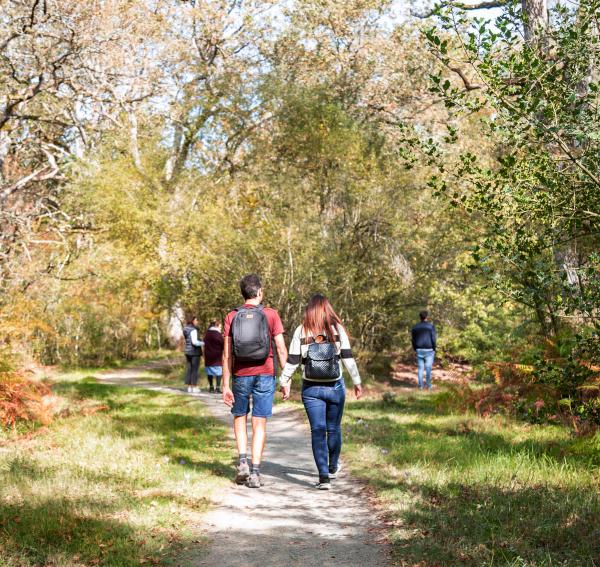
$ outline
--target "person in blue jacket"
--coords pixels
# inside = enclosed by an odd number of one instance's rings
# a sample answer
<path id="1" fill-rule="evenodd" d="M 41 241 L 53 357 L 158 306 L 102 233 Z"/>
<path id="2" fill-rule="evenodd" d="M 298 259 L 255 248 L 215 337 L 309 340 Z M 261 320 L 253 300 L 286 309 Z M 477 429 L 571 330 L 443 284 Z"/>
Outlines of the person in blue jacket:
<path id="1" fill-rule="evenodd" d="M 425 370 L 427 387 L 430 391 L 432 388 L 431 377 L 433 364 L 435 356 L 437 335 L 434 325 L 428 320 L 429 316 L 428 310 L 419 312 L 420 321 L 412 329 L 412 346 L 417 358 L 418 372 L 418 385 L 419 389 L 424 389 L 423 376 Z"/>

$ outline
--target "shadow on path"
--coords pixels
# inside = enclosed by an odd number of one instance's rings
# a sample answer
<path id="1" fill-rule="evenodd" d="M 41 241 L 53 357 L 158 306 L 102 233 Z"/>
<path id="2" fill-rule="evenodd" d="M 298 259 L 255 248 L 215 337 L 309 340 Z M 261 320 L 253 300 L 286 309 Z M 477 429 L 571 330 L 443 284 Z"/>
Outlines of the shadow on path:
<path id="1" fill-rule="evenodd" d="M 206 566 L 246 567 L 255 565 L 263 567 L 347 567 L 353 565 L 380 567 L 389 566 L 389 548 L 381 540 L 383 529 L 362 492 L 362 487 L 342 472 L 330 491 L 319 491 L 314 488 L 317 475 L 310 445 L 310 434 L 302 415 L 290 407 L 276 406 L 273 418 L 269 420 L 267 444 L 260 471 L 265 485 L 260 489 L 252 489 L 232 483 L 229 489 L 218 495 L 217 505 L 206 516 L 207 534 L 211 542 L 207 556 L 190 564 Z M 232 417 L 219 396 L 206 393 L 188 394 L 183 387 L 163 386 L 136 376 L 129 371 L 122 376 L 118 370 L 97 378 L 106 383 L 128 385 L 188 396 L 199 400 L 209 408 L 213 416 L 229 426 L 232 456 L 236 448 L 231 434 Z M 233 479 L 234 471 L 232 458 L 231 470 L 221 472 Z"/>

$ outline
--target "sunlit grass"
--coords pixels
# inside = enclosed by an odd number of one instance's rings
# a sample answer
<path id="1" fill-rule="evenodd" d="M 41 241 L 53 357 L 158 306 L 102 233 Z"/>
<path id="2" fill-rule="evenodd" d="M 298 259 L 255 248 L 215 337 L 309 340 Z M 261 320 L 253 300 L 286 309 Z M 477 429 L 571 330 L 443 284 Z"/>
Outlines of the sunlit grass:
<path id="1" fill-rule="evenodd" d="M 391 536 L 396 564 L 428 566 L 447 565 L 591 566 L 600 564 L 600 437 L 575 439 L 569 430 L 554 426 L 532 426 L 501 418 L 483 419 L 473 415 L 455 415 L 437 411 L 436 396 L 405 394 L 390 403 L 367 400 L 348 404 L 345 419 L 345 453 L 355 474 L 367 480 L 377 492 L 393 525 Z"/>
<path id="2" fill-rule="evenodd" d="M 225 485 L 230 471 L 231 449 L 223 427 L 215 423 L 200 403 L 187 397 L 96 383 L 88 370 L 63 376 L 54 389 L 71 400 L 82 398 L 97 400 L 106 409 L 87 416 L 76 415 L 58 420 L 47 430 L 27 440 L 5 443 L 0 450 L 0 566 L 51 565 L 55 566 L 90 565 L 132 566 L 146 563 L 168 565 L 180 559 L 193 544 L 197 554 L 201 539 L 202 517 L 214 489 Z"/>

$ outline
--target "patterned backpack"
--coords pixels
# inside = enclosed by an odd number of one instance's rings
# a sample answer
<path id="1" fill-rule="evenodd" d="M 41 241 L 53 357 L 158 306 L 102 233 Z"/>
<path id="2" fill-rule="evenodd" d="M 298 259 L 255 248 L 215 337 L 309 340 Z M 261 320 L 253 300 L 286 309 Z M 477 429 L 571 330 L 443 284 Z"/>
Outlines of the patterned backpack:
<path id="1" fill-rule="evenodd" d="M 314 338 L 310 337 L 306 341 L 313 340 L 308 346 L 307 356 L 303 360 L 305 376 L 307 379 L 330 380 L 337 380 L 340 376 L 339 358 L 335 342 L 316 342 Z"/>

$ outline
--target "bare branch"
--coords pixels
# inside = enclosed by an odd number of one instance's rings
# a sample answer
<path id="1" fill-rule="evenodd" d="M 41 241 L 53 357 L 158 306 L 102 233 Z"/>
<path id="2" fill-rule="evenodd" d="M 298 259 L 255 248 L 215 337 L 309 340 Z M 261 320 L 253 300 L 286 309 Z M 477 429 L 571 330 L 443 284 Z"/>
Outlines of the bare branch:
<path id="1" fill-rule="evenodd" d="M 0 204 L 4 203 L 12 194 L 24 187 L 29 183 L 33 181 L 45 181 L 56 177 L 60 171 L 55 158 L 49 151 L 44 148 L 41 149 L 47 157 L 48 163 L 16 181 L 7 185 L 0 190 Z"/>
<path id="2" fill-rule="evenodd" d="M 449 0 L 440 3 L 433 8 L 426 12 L 418 12 L 411 9 L 411 15 L 418 18 L 425 19 L 436 15 L 438 10 L 441 8 L 449 6 L 464 10 L 476 10 L 498 8 L 506 6 L 509 2 L 509 0 L 497 0 L 483 1 L 476 4 L 466 4 L 462 2 L 456 2 Z"/>
<path id="3" fill-rule="evenodd" d="M 481 85 L 476 83 L 472 83 L 463 71 L 458 67 L 447 65 L 447 68 L 451 71 L 457 74 L 461 79 L 464 85 L 466 91 L 470 91 L 480 89 L 484 87 Z"/>

